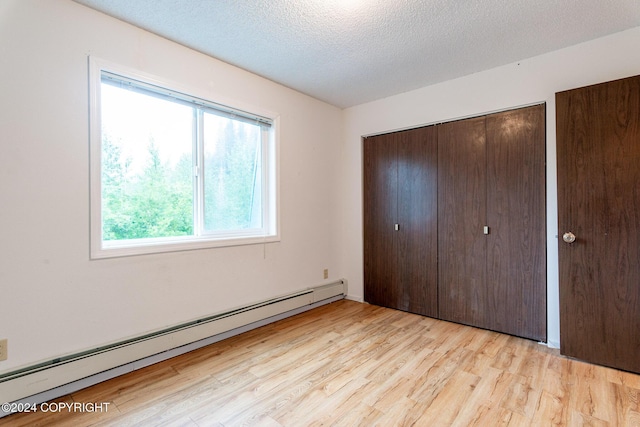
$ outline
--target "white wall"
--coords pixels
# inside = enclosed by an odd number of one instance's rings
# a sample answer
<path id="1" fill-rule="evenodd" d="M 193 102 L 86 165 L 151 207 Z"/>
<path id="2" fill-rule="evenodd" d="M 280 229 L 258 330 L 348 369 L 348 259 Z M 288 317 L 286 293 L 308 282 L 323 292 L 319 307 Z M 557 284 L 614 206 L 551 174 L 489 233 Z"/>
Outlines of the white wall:
<path id="1" fill-rule="evenodd" d="M 341 110 L 67 0 L 0 0 L 0 210 L 0 338 L 8 338 L 9 360 L 0 362 L 0 372 L 86 349 L 322 283 L 324 267 L 330 269 L 330 279 L 340 278 L 333 230 L 337 229 L 335 159 L 341 142 Z M 281 243 L 245 246 L 89 261 L 89 204 L 88 101 L 87 58 L 89 54 L 199 89 L 215 100 L 227 100 L 281 114 L 280 173 Z"/>
<path id="2" fill-rule="evenodd" d="M 548 336 L 549 344 L 558 347 L 559 343 L 557 216 L 556 150 L 555 127 L 555 92 L 634 75 L 640 74 L 640 27 L 554 52 L 475 74 L 344 110 L 344 128 L 341 169 L 342 197 L 340 210 L 346 215 L 342 223 L 341 267 L 349 281 L 350 297 L 361 300 L 363 296 L 362 251 L 362 168 L 361 164 L 362 136 L 458 118 L 540 102 L 547 102 L 547 174 Z"/>

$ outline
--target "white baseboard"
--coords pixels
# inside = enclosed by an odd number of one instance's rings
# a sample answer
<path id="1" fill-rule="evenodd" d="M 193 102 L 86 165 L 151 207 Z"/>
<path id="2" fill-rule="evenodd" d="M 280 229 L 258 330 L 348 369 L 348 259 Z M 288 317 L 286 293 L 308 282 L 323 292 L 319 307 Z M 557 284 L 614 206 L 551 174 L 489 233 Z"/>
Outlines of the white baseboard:
<path id="1" fill-rule="evenodd" d="M 359 296 L 347 295 L 346 294 L 345 299 L 354 301 L 362 303 L 364 303 L 364 301 L 363 297 Z"/>

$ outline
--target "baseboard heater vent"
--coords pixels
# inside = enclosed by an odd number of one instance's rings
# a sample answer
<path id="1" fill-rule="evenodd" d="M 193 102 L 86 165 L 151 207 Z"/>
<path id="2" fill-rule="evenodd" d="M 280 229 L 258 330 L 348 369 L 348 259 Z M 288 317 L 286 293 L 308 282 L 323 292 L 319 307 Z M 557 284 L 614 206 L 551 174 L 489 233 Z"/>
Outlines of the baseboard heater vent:
<path id="1" fill-rule="evenodd" d="M 271 299 L 150 333 L 134 338 L 96 348 L 88 351 L 58 358 L 22 369 L 0 375 L 0 402 L 18 402 L 41 403 L 123 374 L 196 349 L 264 325 L 343 298 L 347 295 L 347 284 L 345 279 Z M 0 417 L 8 415 L 0 410 Z"/>

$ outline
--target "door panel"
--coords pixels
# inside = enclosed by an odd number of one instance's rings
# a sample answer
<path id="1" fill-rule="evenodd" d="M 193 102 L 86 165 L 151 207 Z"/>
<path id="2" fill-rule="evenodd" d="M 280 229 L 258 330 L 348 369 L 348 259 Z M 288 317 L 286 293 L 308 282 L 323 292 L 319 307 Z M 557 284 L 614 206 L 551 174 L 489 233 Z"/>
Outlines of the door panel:
<path id="1" fill-rule="evenodd" d="M 483 228 L 486 223 L 486 170 L 485 117 L 442 124 L 438 126 L 438 279 L 439 314 L 442 319 L 482 327 L 487 324 L 488 290 L 486 284 L 486 240 L 483 233 Z"/>
<path id="2" fill-rule="evenodd" d="M 556 94 L 559 216 L 560 310 L 561 350 L 563 354 L 596 363 L 636 372 L 640 371 L 640 76 L 563 92 Z M 574 243 L 564 243 L 561 236 L 566 232 L 573 232 L 577 237 Z"/>
<path id="3" fill-rule="evenodd" d="M 438 316 L 437 297 L 437 137 L 435 126 L 431 126 L 393 134 L 398 142 L 398 220 L 400 228 L 398 232 L 398 280 L 401 297 L 397 303 L 398 309 L 434 317 Z"/>
<path id="4" fill-rule="evenodd" d="M 487 285 L 491 290 L 487 295 L 487 328 L 540 341 L 546 341 L 546 234 L 545 173 L 545 106 L 540 105 L 488 115 L 486 119 L 487 159 L 487 213 L 489 234 L 485 236 L 487 240 Z"/>
<path id="5" fill-rule="evenodd" d="M 365 139 L 363 150 L 364 166 L 364 279 L 365 301 L 370 303 L 435 317 L 438 313 L 437 300 L 437 144 L 435 127 L 429 127 L 372 137 Z"/>
<path id="6" fill-rule="evenodd" d="M 364 300 L 369 303 L 388 307 L 393 305 L 399 298 L 399 292 L 393 284 L 397 282 L 397 243 L 393 226 L 397 221 L 397 142 L 392 133 L 368 138 L 363 143 L 363 204 L 364 214 L 363 218 L 364 246 Z"/>

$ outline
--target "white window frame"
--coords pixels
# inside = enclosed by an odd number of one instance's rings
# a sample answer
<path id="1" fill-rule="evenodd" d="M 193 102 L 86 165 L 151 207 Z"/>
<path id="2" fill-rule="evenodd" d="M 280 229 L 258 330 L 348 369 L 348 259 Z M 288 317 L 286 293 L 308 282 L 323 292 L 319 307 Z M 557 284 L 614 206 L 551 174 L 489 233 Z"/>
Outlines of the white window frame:
<path id="1" fill-rule="evenodd" d="M 96 259 L 231 246 L 258 244 L 280 241 L 278 182 L 279 146 L 278 141 L 279 115 L 225 100 L 221 102 L 208 101 L 209 95 L 200 95 L 198 90 L 140 71 L 90 56 L 89 60 L 90 158 L 90 259 Z M 228 113 L 236 112 L 245 116 L 264 118 L 271 122 L 270 130 L 262 130 L 269 133 L 262 148 L 262 189 L 263 199 L 262 204 L 263 225 L 262 229 L 241 230 L 229 232 L 195 234 L 191 236 L 106 241 L 102 240 L 102 185 L 101 181 L 102 149 L 101 102 L 100 92 L 103 72 L 118 76 L 179 95 L 183 99 L 217 108 Z M 200 228 L 197 223 L 202 221 L 197 211 L 194 220 L 194 232 Z M 199 195 L 198 200 L 202 197 L 202 189 L 198 188 Z"/>

